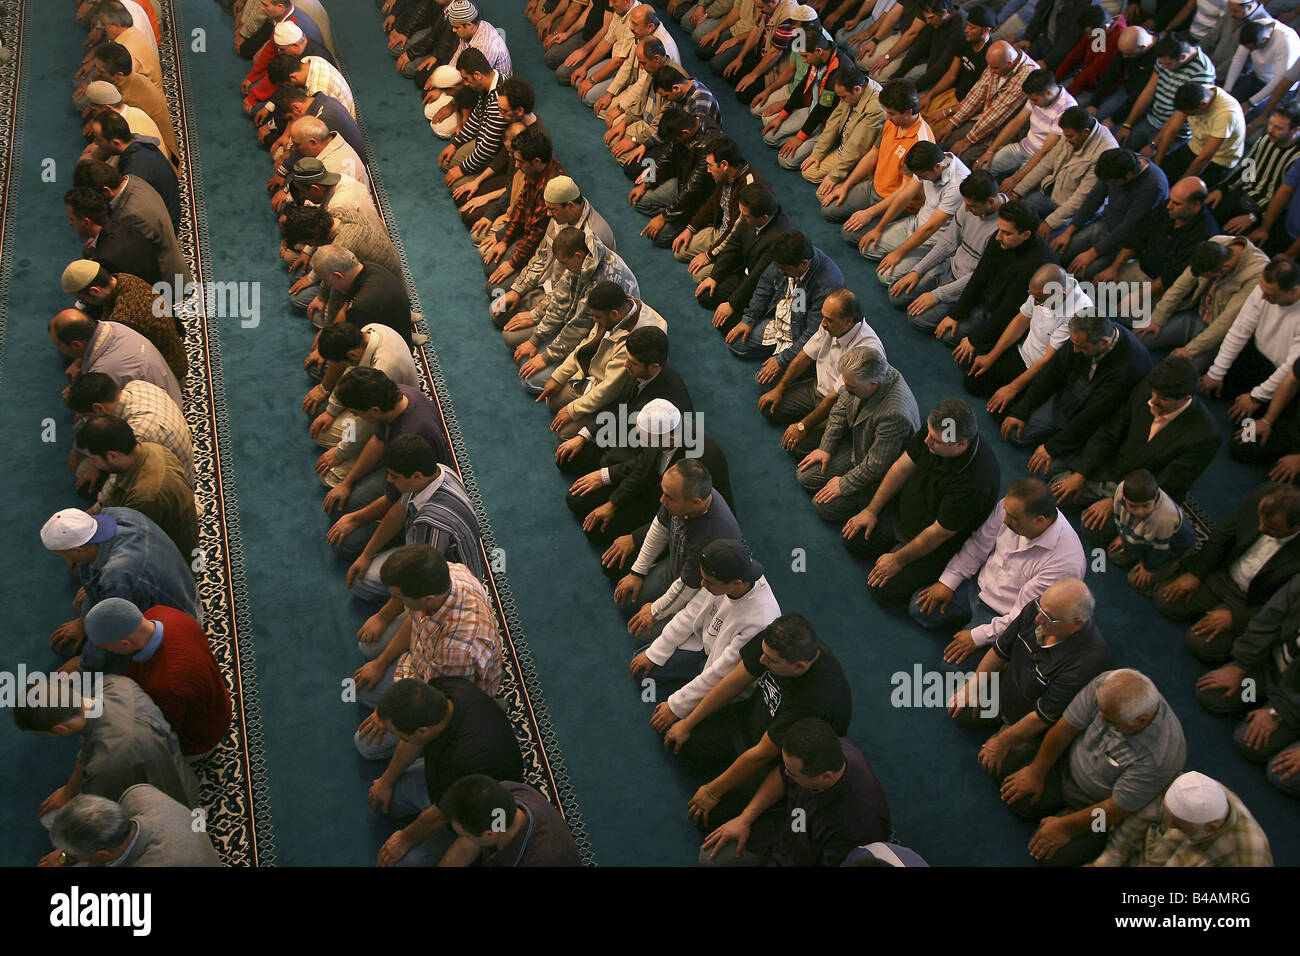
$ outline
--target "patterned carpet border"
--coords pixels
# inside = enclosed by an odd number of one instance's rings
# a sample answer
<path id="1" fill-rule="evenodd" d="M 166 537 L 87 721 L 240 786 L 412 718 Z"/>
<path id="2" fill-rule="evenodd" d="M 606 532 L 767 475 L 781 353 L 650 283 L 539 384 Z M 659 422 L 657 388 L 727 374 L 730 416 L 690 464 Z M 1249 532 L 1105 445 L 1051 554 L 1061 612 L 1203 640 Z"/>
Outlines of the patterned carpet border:
<path id="1" fill-rule="evenodd" d="M 254 665 L 254 646 L 244 566 L 219 340 L 209 321 L 203 296 L 194 296 L 180 309 L 185 320 L 187 353 L 191 364 L 186 389 L 186 413 L 193 435 L 200 514 L 200 542 L 206 567 L 198 581 L 205 625 L 218 663 L 232 693 L 234 711 L 231 732 L 217 752 L 197 766 L 209 835 L 225 863 L 231 866 L 265 866 L 274 864 L 274 845 L 258 689 Z M 177 236 L 197 283 L 210 278 L 206 207 L 195 139 L 190 133 L 194 103 L 184 47 L 189 35 L 180 29 L 173 0 L 162 0 L 160 56 L 164 66 L 164 82 L 185 175 L 181 182 L 183 222 Z"/>
<path id="2" fill-rule="evenodd" d="M 432 341 L 418 349 L 423 373 L 423 389 L 435 403 L 446 430 L 457 465 L 457 471 L 474 506 L 480 525 L 486 564 L 491 570 L 490 590 L 501 622 L 506 652 L 501 692 L 524 755 L 526 781 L 538 787 L 562 812 L 587 865 L 596 865 L 594 851 L 585 829 L 578 800 L 563 759 L 557 734 L 553 727 L 506 572 L 494 568 L 493 554 L 498 553 L 495 538 L 473 470 L 458 419 Z M 423 314 L 415 282 L 383 180 L 374 157 L 359 101 L 356 120 L 366 138 L 366 160 L 374 194 L 401 262 L 414 310 Z M 427 317 L 419 323 L 418 329 L 430 335 Z M 339 70 L 347 77 L 346 67 L 340 63 Z"/>
<path id="3" fill-rule="evenodd" d="M 0 197 L 4 198 L 0 205 L 0 375 L 2 375 L 15 231 L 17 227 L 16 214 L 20 182 L 22 139 L 17 133 L 25 120 L 26 76 L 21 66 L 27 23 L 25 2 L 0 6 L 0 35 L 7 41 L 10 54 L 8 62 L 0 66 Z"/>

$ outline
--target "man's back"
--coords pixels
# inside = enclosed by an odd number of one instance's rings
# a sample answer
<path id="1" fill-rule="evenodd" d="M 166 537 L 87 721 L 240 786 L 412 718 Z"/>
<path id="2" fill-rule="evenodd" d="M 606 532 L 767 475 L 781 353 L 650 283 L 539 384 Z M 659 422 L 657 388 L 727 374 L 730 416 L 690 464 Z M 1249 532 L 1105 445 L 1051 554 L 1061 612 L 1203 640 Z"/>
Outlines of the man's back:
<path id="1" fill-rule="evenodd" d="M 429 798 L 434 805 L 438 804 L 446 790 L 462 776 L 484 774 L 497 781 L 520 781 L 523 775 L 523 758 L 510 720 L 494 699 L 470 681 L 460 678 L 434 678 L 429 684 L 446 695 L 452 706 L 450 721 L 440 734 L 423 749 L 424 769 Z"/>
<path id="2" fill-rule="evenodd" d="M 153 244 L 162 281 L 174 286 L 179 274 L 182 288 L 192 277 L 181 251 L 167 206 L 154 188 L 142 179 L 129 176 L 111 208 L 110 220 L 135 226 Z"/>
<path id="3" fill-rule="evenodd" d="M 177 736 L 183 754 L 190 756 L 205 753 L 219 745 L 230 724 L 232 709 L 229 693 L 215 661 L 207 636 L 194 618 L 183 612 L 160 605 L 143 611 L 146 620 L 160 623 L 163 628 L 162 642 L 147 660 L 133 660 L 124 672 L 145 690 L 164 713 Z"/>
<path id="4" fill-rule="evenodd" d="M 119 170 L 126 175 L 137 176 L 150 184 L 164 201 L 173 225 L 178 225 L 180 220 L 180 196 L 178 179 L 172 165 L 156 145 L 136 138 L 120 156 Z"/>
<path id="5" fill-rule="evenodd" d="M 82 791 L 117 801 L 128 788 L 138 783 L 149 783 L 187 807 L 199 806 L 197 780 L 181 755 L 176 738 L 161 711 L 134 681 L 124 676 L 108 674 L 103 677 L 102 714 L 88 717 L 77 762 L 85 769 Z"/>
<path id="6" fill-rule="evenodd" d="M 110 218 L 98 235 L 95 245 L 88 253 L 88 257 L 112 273 L 127 273 L 138 277 L 151 285 L 163 278 L 159 261 L 153 244 L 133 222 Z"/>
<path id="7" fill-rule="evenodd" d="M 382 442 L 387 443 L 399 435 L 416 434 L 424 438 L 434 449 L 440 463 L 455 468 L 455 461 L 450 451 L 444 427 L 436 406 L 415 386 L 398 385 L 398 390 L 407 400 L 407 408 L 391 422 L 380 422 L 377 427 L 377 435 Z M 396 495 L 390 495 L 390 500 L 396 500 Z"/>
<path id="8" fill-rule="evenodd" d="M 166 532 L 183 556 L 192 556 L 197 546 L 197 516 L 194 495 L 186 480 L 184 471 L 176 457 L 164 447 L 150 442 L 142 442 L 137 446 L 136 459 L 127 470 L 119 473 L 116 485 L 108 500 L 109 506 L 134 508 L 152 519 Z"/>
<path id="9" fill-rule="evenodd" d="M 539 867 L 582 866 L 580 852 L 562 815 L 541 793 L 525 784 L 506 781 L 501 784 L 515 797 L 516 804 L 526 812 L 527 820 L 523 831 L 507 845 L 494 853 L 484 855 L 482 862 L 485 867 Z"/>
<path id="10" fill-rule="evenodd" d="M 403 281 L 377 262 L 363 261 L 361 271 L 354 281 L 348 293 L 348 320 L 362 326 L 378 323 L 388 326 L 398 333 L 409 346 L 411 339 L 411 314 L 410 299 Z"/>
<path id="11" fill-rule="evenodd" d="M 162 389 L 178 407 L 183 407 L 184 400 L 180 386 L 161 353 L 145 336 L 130 327 L 116 322 L 100 321 L 82 356 L 82 372 L 98 371 L 107 374 L 120 388 L 135 380 L 143 380 Z"/>
<path id="12" fill-rule="evenodd" d="M 134 844 L 117 865 L 135 867 L 216 867 L 222 865 L 205 829 L 194 827 L 194 812 L 152 785 L 143 783 L 128 788 L 119 801 L 122 808 L 139 827 L 139 834 Z"/>

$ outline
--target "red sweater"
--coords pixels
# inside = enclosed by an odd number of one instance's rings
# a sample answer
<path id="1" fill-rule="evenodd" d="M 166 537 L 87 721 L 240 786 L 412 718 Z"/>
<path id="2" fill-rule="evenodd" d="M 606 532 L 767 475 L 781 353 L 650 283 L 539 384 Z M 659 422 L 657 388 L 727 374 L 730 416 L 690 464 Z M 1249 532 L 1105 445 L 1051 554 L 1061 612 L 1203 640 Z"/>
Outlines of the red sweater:
<path id="1" fill-rule="evenodd" d="M 204 753 L 219 744 L 229 728 L 232 715 L 231 698 L 215 661 L 206 636 L 197 621 L 182 611 L 164 606 L 155 606 L 143 612 L 145 618 L 162 624 L 164 631 L 162 643 L 148 661 L 132 661 L 124 674 L 136 681 L 158 706 L 178 737 L 182 754 L 189 755 Z"/>
<path id="2" fill-rule="evenodd" d="M 1059 84 L 1076 69 L 1081 67 L 1079 74 L 1067 88 L 1072 95 L 1090 91 L 1096 87 L 1118 51 L 1119 36 L 1128 26 L 1123 15 L 1114 18 L 1104 37 L 1086 30 L 1054 74 Z"/>

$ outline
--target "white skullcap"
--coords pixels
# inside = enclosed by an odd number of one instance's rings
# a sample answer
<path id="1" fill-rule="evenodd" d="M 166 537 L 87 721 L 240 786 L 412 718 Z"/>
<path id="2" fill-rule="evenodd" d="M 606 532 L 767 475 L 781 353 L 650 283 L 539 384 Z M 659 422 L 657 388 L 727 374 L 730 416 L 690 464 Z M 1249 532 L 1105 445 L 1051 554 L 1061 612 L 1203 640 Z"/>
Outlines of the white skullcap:
<path id="1" fill-rule="evenodd" d="M 432 75 L 434 86 L 440 89 L 447 89 L 455 86 L 462 81 L 460 71 L 454 66 L 444 64 L 435 68 Z"/>
<path id="2" fill-rule="evenodd" d="M 304 36 L 303 32 L 297 24 L 291 21 L 285 21 L 275 25 L 273 32 L 273 42 L 278 46 L 288 46 L 300 42 Z"/>
<path id="3" fill-rule="evenodd" d="M 1171 784 L 1164 797 L 1165 804 L 1169 812 L 1180 820 L 1199 825 L 1218 821 L 1224 818 L 1230 810 L 1225 788 L 1217 781 L 1201 773 L 1192 771 L 1182 774 Z"/>
<path id="4" fill-rule="evenodd" d="M 675 431 L 682 421 L 681 412 L 672 403 L 665 399 L 654 399 L 646 404 L 637 414 L 637 428 L 643 433 L 652 437 L 663 437 Z"/>

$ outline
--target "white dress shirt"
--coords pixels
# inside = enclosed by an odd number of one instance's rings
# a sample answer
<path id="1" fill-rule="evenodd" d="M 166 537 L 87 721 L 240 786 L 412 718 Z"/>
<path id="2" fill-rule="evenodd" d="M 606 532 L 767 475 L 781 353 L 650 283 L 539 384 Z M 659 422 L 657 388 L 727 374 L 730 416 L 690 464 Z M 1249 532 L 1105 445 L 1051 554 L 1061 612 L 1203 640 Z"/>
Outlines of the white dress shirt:
<path id="1" fill-rule="evenodd" d="M 802 350 L 813 362 L 815 366 L 817 396 L 819 400 L 830 394 L 842 391 L 844 387 L 843 379 L 839 372 L 839 361 L 847 350 L 861 346 L 871 347 L 881 355 L 882 359 L 886 358 L 883 344 L 864 318 L 839 338 L 832 337 L 824 327 L 820 327 L 810 338 Z"/>

